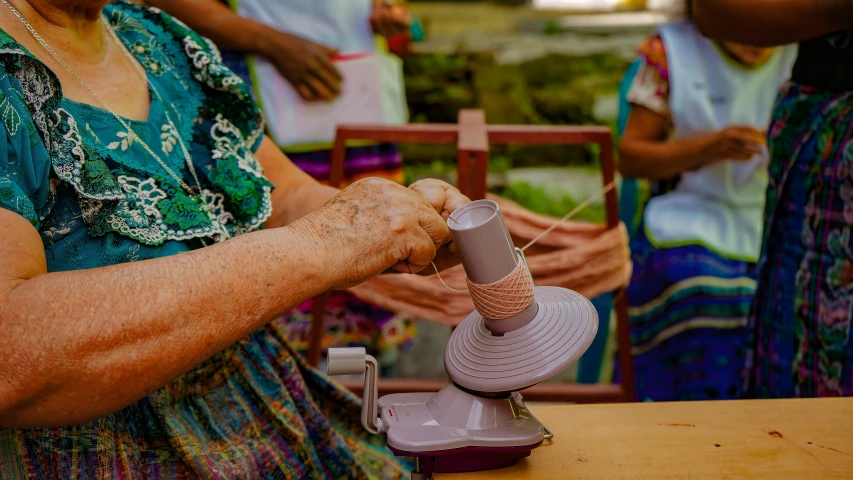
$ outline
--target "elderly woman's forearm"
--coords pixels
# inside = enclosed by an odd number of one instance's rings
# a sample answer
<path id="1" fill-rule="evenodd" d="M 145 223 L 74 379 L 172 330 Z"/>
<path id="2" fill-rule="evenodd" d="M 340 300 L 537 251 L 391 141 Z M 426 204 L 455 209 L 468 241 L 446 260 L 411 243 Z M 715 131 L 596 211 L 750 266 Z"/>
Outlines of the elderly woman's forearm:
<path id="1" fill-rule="evenodd" d="M 317 236 L 310 234 L 310 225 L 295 224 L 290 227 L 245 235 L 209 248 L 165 258 L 90 270 L 43 274 L 27 280 L 2 283 L 8 290 L 0 295 L 0 324 L 4 333 L 0 341 L 5 363 L 0 377 L 0 426 L 24 428 L 78 423 L 110 414 L 153 392 L 231 344 L 257 330 L 270 320 L 330 286 L 325 279 L 333 274 L 318 255 Z"/>
<path id="2" fill-rule="evenodd" d="M 821 36 L 828 33 L 853 27 L 853 0 L 693 0 L 694 20 L 703 34 L 716 39 L 740 42 L 748 44 L 773 46 L 794 43 Z"/>

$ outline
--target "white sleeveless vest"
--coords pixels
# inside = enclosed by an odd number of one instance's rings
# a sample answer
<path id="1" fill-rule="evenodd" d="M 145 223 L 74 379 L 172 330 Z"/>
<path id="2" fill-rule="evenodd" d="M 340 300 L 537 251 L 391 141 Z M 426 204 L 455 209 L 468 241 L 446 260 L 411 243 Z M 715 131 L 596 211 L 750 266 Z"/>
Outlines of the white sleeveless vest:
<path id="1" fill-rule="evenodd" d="M 244 17 L 250 18 L 279 30 L 287 32 L 327 46 L 337 48 L 341 54 L 363 53 L 375 51 L 374 35 L 368 22 L 373 6 L 372 0 L 237 0 L 236 5 L 236 12 Z"/>
<path id="2" fill-rule="evenodd" d="M 691 22 L 662 26 L 659 31 L 666 48 L 670 82 L 670 109 L 674 128 L 673 139 L 685 139 L 716 132 L 735 125 L 752 126 L 762 130 L 767 130 L 778 89 L 789 76 L 798 51 L 796 46 L 781 47 L 766 64 L 754 69 L 742 68 L 726 57 L 713 42 L 701 35 Z M 726 257 L 756 262 L 759 254 L 763 223 L 763 209 L 768 177 L 767 172 L 768 154 L 764 153 L 748 161 L 720 161 L 681 175 L 679 184 L 674 191 L 650 200 L 645 211 L 645 229 L 651 243 L 660 248 L 688 244 L 700 244 Z"/>
<path id="3" fill-rule="evenodd" d="M 259 102 L 265 115 L 269 134 L 278 146 L 298 150 L 310 150 L 330 148 L 338 124 L 403 124 L 409 121 L 402 72 L 402 60 L 379 51 L 369 20 L 373 7 L 373 0 L 231 0 L 240 15 L 323 45 L 336 48 L 341 56 L 357 56 L 346 60 L 336 59 L 336 66 L 344 78 L 341 95 L 331 102 L 305 102 L 295 90 L 279 73 L 273 64 L 258 56 L 253 57 L 250 65 Z"/>

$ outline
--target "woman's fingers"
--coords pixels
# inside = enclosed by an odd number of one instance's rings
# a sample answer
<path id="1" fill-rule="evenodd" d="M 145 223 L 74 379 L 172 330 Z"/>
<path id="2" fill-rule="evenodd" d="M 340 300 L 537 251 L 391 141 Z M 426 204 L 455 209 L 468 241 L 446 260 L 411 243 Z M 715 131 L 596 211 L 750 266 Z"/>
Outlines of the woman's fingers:
<path id="1" fill-rule="evenodd" d="M 322 55 L 318 55 L 315 59 L 315 64 L 312 69 L 311 74 L 322 82 L 332 91 L 336 94 L 340 93 L 342 82 L 342 76 L 328 56 Z"/>
<path id="2" fill-rule="evenodd" d="M 413 209 L 413 213 L 417 216 L 418 222 L 417 226 L 429 236 L 436 248 L 449 241 L 450 235 L 446 221 L 438 212 L 435 206 L 425 197 L 415 190 L 409 189 L 408 194 L 418 205 Z"/>
<path id="3" fill-rule="evenodd" d="M 456 189 L 451 187 L 449 190 L 446 190 L 446 198 L 444 207 L 441 213 L 442 217 L 446 214 L 445 220 L 455 211 L 459 208 L 471 202 L 471 200 Z"/>
<path id="4" fill-rule="evenodd" d="M 435 179 L 425 179 L 414 183 L 409 188 L 423 197 L 445 220 L 457 209 L 463 205 L 470 203 L 470 199 L 463 195 L 457 189 L 442 181 Z"/>
<path id="5" fill-rule="evenodd" d="M 316 94 L 314 92 L 308 85 L 304 84 L 300 84 L 296 86 L 296 90 L 303 99 L 309 102 L 313 102 L 313 101 L 317 100 Z"/>
<path id="6" fill-rule="evenodd" d="M 391 269 L 398 272 L 414 274 L 422 271 L 434 260 L 439 249 L 449 233 L 445 222 L 434 212 L 419 208 L 420 212 L 420 219 L 417 227 L 408 229 L 400 236 L 404 237 L 400 245 L 403 250 L 402 254 L 403 258 L 394 264 Z"/>
<path id="7" fill-rule="evenodd" d="M 425 179 L 414 183 L 410 188 L 414 192 L 423 197 L 442 218 L 441 231 L 432 231 L 431 236 L 435 241 L 443 235 L 443 243 L 437 245 L 445 254 L 449 254 L 450 259 L 443 260 L 444 265 L 439 265 L 440 270 L 459 262 L 455 257 L 456 247 L 448 228 L 446 222 L 450 215 L 457 209 L 471 201 L 455 188 L 444 182 L 434 179 Z M 445 244 L 450 248 L 440 248 Z M 435 227 L 427 226 L 423 228 L 437 228 Z"/>
<path id="8" fill-rule="evenodd" d="M 331 60 L 338 55 L 339 51 L 338 49 L 322 45 L 318 45 L 322 53 L 318 59 L 321 67 L 326 71 L 327 76 L 334 80 L 336 82 L 340 84 L 343 78 L 340 72 Z"/>
<path id="9" fill-rule="evenodd" d="M 762 155 L 766 146 L 766 136 L 764 132 L 752 126 L 734 126 L 726 128 L 722 133 L 720 146 L 718 146 L 722 159 L 738 161 L 746 161 L 751 159 L 757 155 Z"/>
<path id="10" fill-rule="evenodd" d="M 374 33 L 387 37 L 391 37 L 398 34 L 404 33 L 411 26 L 411 19 L 408 10 L 403 7 L 397 6 L 380 6 L 370 16 L 369 21 Z"/>
<path id="11" fill-rule="evenodd" d="M 433 245 L 437 248 L 443 245 L 451 240 L 450 232 L 445 220 L 433 211 L 424 214 L 419 223 L 420 228 L 429 236 L 432 241 Z"/>
<path id="12" fill-rule="evenodd" d="M 326 101 L 334 99 L 338 95 L 340 87 L 328 79 L 319 77 L 316 72 L 312 72 L 312 75 L 308 78 L 306 82 L 309 87 L 315 94 L 317 98 Z"/>
<path id="13" fill-rule="evenodd" d="M 438 213 L 444 217 L 444 207 L 447 195 L 444 188 L 442 188 L 441 183 L 444 183 L 433 179 L 425 179 L 414 183 L 409 187 L 411 191 L 416 193 L 425 199 L 428 204 Z"/>
<path id="14" fill-rule="evenodd" d="M 415 274 L 423 270 L 428 267 L 435 257 L 437 250 L 436 246 L 431 237 L 427 232 L 420 230 L 411 234 L 410 239 L 407 245 L 408 251 L 405 259 L 397 262 L 392 268 L 397 271 L 403 273 Z"/>
<path id="15" fill-rule="evenodd" d="M 743 127 L 731 127 L 729 130 L 732 138 L 743 143 L 753 145 L 760 145 L 758 146 L 766 145 L 766 133 L 752 126 L 745 126 Z"/>

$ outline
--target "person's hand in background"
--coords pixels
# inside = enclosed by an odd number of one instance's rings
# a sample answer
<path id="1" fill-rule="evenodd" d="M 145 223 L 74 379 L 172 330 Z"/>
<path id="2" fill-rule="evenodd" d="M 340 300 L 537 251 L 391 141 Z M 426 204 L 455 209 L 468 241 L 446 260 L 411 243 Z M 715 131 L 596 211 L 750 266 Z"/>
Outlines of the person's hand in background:
<path id="1" fill-rule="evenodd" d="M 766 155 L 766 134 L 759 129 L 749 126 L 731 126 L 718 132 L 686 138 L 670 139 L 668 121 L 664 116 L 640 105 L 633 105 L 628 123 L 620 141 L 619 154 L 619 169 L 621 174 L 627 178 L 645 178 L 653 180 L 668 180 L 688 171 L 694 171 L 710 164 L 721 161 L 748 161 L 756 155 Z"/>
<path id="2" fill-rule="evenodd" d="M 706 138 L 702 151 L 708 162 L 729 160 L 740 161 L 748 161 L 757 155 L 761 155 L 766 145 L 766 133 L 756 128 L 749 126 L 732 126 Z"/>
<path id="3" fill-rule="evenodd" d="M 373 11 L 369 19 L 371 27 L 375 33 L 384 37 L 389 38 L 407 32 L 411 24 L 411 18 L 407 9 L 392 2 L 387 0 L 377 0 L 375 4 Z"/>
<path id="4" fill-rule="evenodd" d="M 306 39 L 270 28 L 266 27 L 258 34 L 262 39 L 259 54 L 275 66 L 279 73 L 288 81 L 305 101 L 331 101 L 341 93 L 342 76 L 331 60 L 338 52 L 333 48 L 314 43 Z"/>
<path id="5" fill-rule="evenodd" d="M 220 48 L 251 55 L 258 55 L 269 61 L 306 101 L 333 100 L 341 92 L 342 76 L 330 59 L 339 53 L 333 48 L 317 44 L 301 37 L 280 31 L 265 24 L 239 15 L 230 9 L 225 3 L 218 0 L 146 0 L 146 4 L 159 8 L 188 24 L 190 28 L 210 39 Z"/>

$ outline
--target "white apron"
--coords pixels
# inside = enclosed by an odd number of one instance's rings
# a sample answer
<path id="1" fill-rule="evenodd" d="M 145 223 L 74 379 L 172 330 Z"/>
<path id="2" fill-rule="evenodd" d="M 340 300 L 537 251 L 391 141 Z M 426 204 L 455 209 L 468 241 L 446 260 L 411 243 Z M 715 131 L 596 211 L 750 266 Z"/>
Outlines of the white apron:
<path id="1" fill-rule="evenodd" d="M 303 37 L 317 43 L 337 48 L 342 58 L 334 62 L 344 78 L 341 96 L 330 102 L 305 102 L 285 79 L 279 75 L 274 66 L 261 57 L 253 57 L 251 64 L 258 99 L 264 113 L 272 139 L 282 148 L 308 144 L 324 145 L 332 141 L 338 124 L 402 124 L 409 121 L 402 76 L 402 63 L 399 58 L 379 51 L 368 20 L 373 6 L 372 0 L 239 0 L 235 2 L 237 13 L 282 31 Z"/>
<path id="2" fill-rule="evenodd" d="M 780 48 L 767 63 L 754 69 L 741 67 L 725 56 L 712 41 L 702 36 L 691 22 L 662 26 L 659 30 L 666 48 L 670 87 L 670 107 L 674 129 L 673 139 L 686 139 L 719 131 L 731 126 L 753 126 L 764 131 L 768 127 L 778 89 L 789 76 L 796 56 L 796 46 Z M 768 156 L 766 152 L 748 161 L 722 161 L 706 165 L 700 169 L 682 174 L 675 191 L 651 199 L 646 207 L 645 226 L 647 236 L 653 245 L 662 248 L 687 244 L 700 244 L 726 257 L 756 262 L 759 254 L 763 223 L 763 208 L 768 178 L 767 170 Z"/>

